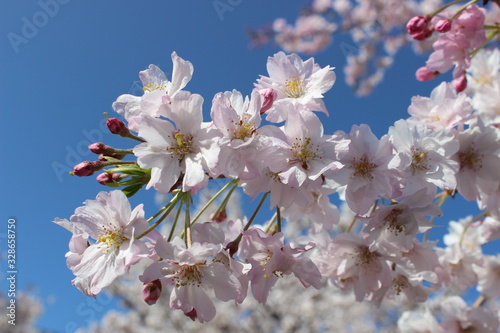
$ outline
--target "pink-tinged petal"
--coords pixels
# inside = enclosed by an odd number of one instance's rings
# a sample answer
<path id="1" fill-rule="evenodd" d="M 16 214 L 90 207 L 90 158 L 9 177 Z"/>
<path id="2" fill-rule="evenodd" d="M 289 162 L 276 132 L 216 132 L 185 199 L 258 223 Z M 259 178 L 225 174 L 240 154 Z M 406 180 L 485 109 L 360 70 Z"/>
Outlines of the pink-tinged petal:
<path id="1" fill-rule="evenodd" d="M 215 296 L 219 299 L 223 301 L 235 300 L 239 296 L 241 288 L 241 285 L 239 281 L 234 275 L 230 275 L 227 267 L 223 264 L 219 262 L 215 262 L 210 264 L 207 268 L 203 270 L 204 278 L 209 285 L 214 288 Z"/>
<path id="2" fill-rule="evenodd" d="M 204 243 L 223 244 L 225 239 L 225 233 L 221 228 L 218 223 L 210 222 L 204 223 L 197 223 L 192 226 L 192 240 L 195 242 Z"/>
<path id="3" fill-rule="evenodd" d="M 171 102 L 172 102 L 170 110 L 167 113 L 167 117 L 173 121 L 177 130 L 184 134 L 194 134 L 201 128 L 202 120 L 202 112 L 203 96 L 196 94 L 192 94 L 186 91 L 180 91 L 172 97 Z"/>
<path id="4" fill-rule="evenodd" d="M 231 107 L 231 103 L 229 99 L 224 93 L 219 93 L 214 96 L 212 103 L 211 116 L 215 125 L 224 133 L 224 131 L 230 131 L 234 130 L 235 126 L 239 121 L 235 109 Z"/>
<path id="5" fill-rule="evenodd" d="M 163 84 L 163 83 L 168 81 L 167 77 L 161 69 L 155 65 L 151 64 L 147 69 L 139 72 L 139 77 L 144 87 L 151 85 L 155 86 Z"/>
<path id="6" fill-rule="evenodd" d="M 173 64 L 173 68 L 172 79 L 171 84 L 168 90 L 168 94 L 171 96 L 185 87 L 190 80 L 191 80 L 194 69 L 192 63 L 179 57 L 175 51 L 171 54 Z"/>
<path id="7" fill-rule="evenodd" d="M 190 313 L 194 308 L 196 311 L 196 317 L 201 323 L 211 321 L 215 316 L 216 310 L 212 300 L 208 296 L 202 287 L 191 286 L 190 285 L 182 287 L 174 288 L 171 294 L 170 301 L 170 307 L 174 309 L 180 309 L 186 314 Z"/>
<path id="8" fill-rule="evenodd" d="M 273 274 L 267 275 L 261 274 L 263 273 L 251 272 L 255 269 L 256 270 L 259 268 L 255 267 L 249 272 L 249 276 L 251 276 L 251 288 L 252 294 L 257 301 L 262 304 L 266 304 L 269 295 L 272 288 L 279 278 Z"/>
<path id="9" fill-rule="evenodd" d="M 183 183 L 183 190 L 187 192 L 187 191 L 192 190 L 200 190 L 204 188 L 208 183 L 208 177 L 205 173 L 201 163 L 198 156 L 198 160 L 189 156 L 184 158 L 185 169 L 185 173 Z"/>

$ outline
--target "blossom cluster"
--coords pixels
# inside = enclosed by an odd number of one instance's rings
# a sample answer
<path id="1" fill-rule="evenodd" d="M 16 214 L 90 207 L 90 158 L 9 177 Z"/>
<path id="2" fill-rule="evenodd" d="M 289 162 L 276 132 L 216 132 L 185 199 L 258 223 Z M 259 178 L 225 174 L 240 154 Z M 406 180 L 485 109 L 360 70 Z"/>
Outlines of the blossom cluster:
<path id="1" fill-rule="evenodd" d="M 382 81 L 386 69 L 393 63 L 396 53 L 404 46 L 411 44 L 415 52 L 422 53 L 433 50 L 426 65 L 416 71 L 417 80 L 430 80 L 454 67 L 453 75 L 455 88 L 460 91 L 466 88 L 466 70 L 469 66 L 471 57 L 482 47 L 484 42 L 494 40 L 498 33 L 496 26 L 500 21 L 500 9 L 498 1 L 483 1 L 482 3 L 489 6 L 487 10 L 478 6 L 479 0 L 468 2 L 460 7 L 461 0 L 444 5 L 442 0 L 393 0 L 389 1 L 373 0 L 352 1 L 348 0 L 313 0 L 309 6 L 300 12 L 294 24 L 289 24 L 284 18 L 277 18 L 271 25 L 248 31 L 252 47 L 260 47 L 272 41 L 285 51 L 312 54 L 323 51 L 331 44 L 334 35 L 350 34 L 350 42 L 340 42 L 340 48 L 348 62 L 344 69 L 345 81 L 360 95 L 367 95 Z"/>
<path id="2" fill-rule="evenodd" d="M 345 291 L 352 291 L 357 301 L 367 301 L 379 306 L 386 299 L 414 304 L 427 302 L 431 294 L 447 290 L 463 291 L 475 286 L 485 299 L 494 301 L 500 294 L 497 279 L 500 269 L 500 257 L 483 254 L 482 245 L 500 238 L 500 129 L 497 110 L 486 98 L 499 86 L 500 54 L 495 50 L 477 50 L 468 67 L 469 88 L 457 92 L 456 84 L 443 82 L 428 97 L 414 96 L 408 109 L 409 118 L 396 121 L 380 139 L 365 124 L 353 125 L 350 132 L 325 133 L 318 112 L 329 115 L 322 98 L 334 85 L 336 76 L 331 66 L 322 67 L 311 58 L 304 61 L 296 54 L 277 53 L 267 60 L 267 76 L 260 75 L 249 97 L 236 90 L 217 93 L 212 99 L 209 122 L 203 120 L 203 96 L 185 90 L 195 70 L 190 62 L 172 52 L 173 71 L 171 80 L 154 64 L 139 74 L 145 92 L 142 96 L 120 95 L 112 107 L 126 122 L 113 117 L 106 120 L 111 132 L 136 141 L 136 145 L 123 151 L 98 142 L 89 147 L 100 159 L 75 165 L 73 175 L 88 176 L 102 169 L 97 179 L 101 184 L 124 189 L 98 193 L 96 200 L 88 200 L 69 218 L 53 221 L 72 232 L 66 263 L 75 275 L 73 284 L 86 295 L 95 296 L 139 262 L 149 262 L 140 276 L 144 301 L 151 306 L 168 290 L 169 306 L 200 322 L 212 321 L 217 311 L 212 298 L 241 304 L 250 292 L 256 301 L 265 305 L 276 283 L 284 276 L 293 276 L 305 287 L 321 288 L 328 284 Z M 411 332 L 414 322 L 425 321 L 433 332 L 460 325 L 462 329 L 496 332 L 500 323 L 495 306 L 470 307 L 460 298 L 450 298 L 443 303 L 441 322 L 425 319 L 433 316 L 426 311 L 404 313 L 400 319 L 400 330 Z M 476 203 L 482 214 L 451 223 L 442 249 L 427 239 L 435 217 L 442 215 L 441 205 L 449 198 L 458 195 Z M 171 201 L 147 220 L 142 204 L 132 209 L 127 198 L 145 187 L 172 196 Z M 225 206 L 237 187 L 251 199 L 261 198 L 252 216 L 228 219 Z M 207 188 L 210 182 L 223 179 L 228 183 L 200 210 L 212 212 L 209 219 L 200 220 L 201 212 L 191 218 L 191 198 Z M 257 213 L 267 199 L 274 215 L 270 220 L 259 219 Z M 156 229 L 176 208 L 170 233 L 161 233 Z M 299 225 L 303 229 L 292 237 L 285 229 Z M 332 201 L 334 193 L 346 205 L 342 210 Z M 175 230 L 183 208 L 183 227 Z M 226 195 L 219 207 L 213 207 L 214 200 Z M 477 10 L 471 4 L 464 12 Z M 342 222 L 351 215 L 351 223 Z"/>

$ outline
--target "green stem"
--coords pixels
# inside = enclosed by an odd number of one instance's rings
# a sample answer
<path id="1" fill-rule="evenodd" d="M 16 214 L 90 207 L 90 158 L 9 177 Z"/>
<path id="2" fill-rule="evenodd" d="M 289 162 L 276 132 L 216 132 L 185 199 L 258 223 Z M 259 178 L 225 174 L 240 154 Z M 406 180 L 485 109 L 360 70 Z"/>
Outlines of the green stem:
<path id="1" fill-rule="evenodd" d="M 181 201 L 181 203 L 178 208 L 175 218 L 173 222 L 172 227 L 170 231 L 169 236 L 167 241 L 170 242 L 172 239 L 174 234 L 175 228 L 176 230 L 177 223 L 179 219 L 180 214 L 182 210 L 183 203 Z"/>
<path id="2" fill-rule="evenodd" d="M 186 245 L 188 249 L 192 247 L 192 237 L 191 230 L 190 211 L 190 207 L 191 195 L 187 195 L 184 199 L 183 201 L 185 205 L 186 209 L 185 216 L 185 231 L 184 229 L 185 235 L 185 239 Z"/>
<path id="3" fill-rule="evenodd" d="M 355 224 L 357 220 L 357 216 L 354 216 L 354 217 L 350 224 L 346 230 L 346 231 L 344 232 L 349 233 Z"/>
<path id="4" fill-rule="evenodd" d="M 179 192 L 171 201 L 168 205 L 168 207 L 165 213 L 159 218 L 157 222 L 156 222 L 152 225 L 145 231 L 139 235 L 134 238 L 139 239 L 143 237 L 153 230 L 162 223 L 164 219 L 168 216 L 176 204 L 185 194 L 184 192 Z"/>
<path id="5" fill-rule="evenodd" d="M 231 186 L 237 187 L 238 179 L 234 179 L 236 180 L 232 180 L 229 182 L 223 187 L 206 203 L 194 218 L 191 222 L 191 224 L 194 224 L 207 208 L 228 188 Z"/>
<path id="6" fill-rule="evenodd" d="M 461 7 L 460 8 L 450 19 L 451 22 L 454 19 L 464 11 L 470 5 L 475 3 L 479 1 L 480 0 L 472 0 L 468 2 Z"/>
<path id="7" fill-rule="evenodd" d="M 169 207 L 174 202 L 175 196 L 172 200 L 163 207 L 156 213 L 147 220 L 148 224 L 149 223 L 153 220 Z M 175 202 L 177 202 L 176 200 Z"/>
<path id="8" fill-rule="evenodd" d="M 265 201 L 269 193 L 270 192 L 266 192 L 261 199 L 261 200 L 253 213 L 251 217 L 243 229 L 243 231 L 246 231 L 251 225 L 261 207 Z M 243 234 L 241 232 L 236 239 L 232 242 L 233 247 L 237 248 L 242 238 Z M 272 222 L 268 224 L 269 228 L 267 228 L 266 232 L 271 228 Z M 274 221 L 274 216 L 273 219 Z"/>
<path id="9" fill-rule="evenodd" d="M 266 192 L 262 197 L 258 205 L 254 211 L 252 215 L 249 220 L 245 226 L 243 230 L 246 231 L 250 227 L 253 222 L 259 211 L 266 199 L 269 194 L 269 192 Z"/>
<path id="10" fill-rule="evenodd" d="M 438 14 L 439 13 L 445 10 L 449 7 L 453 5 L 457 4 L 465 0 L 456 0 L 440 8 L 434 12 L 429 15 L 431 18 Z"/>
<path id="11" fill-rule="evenodd" d="M 138 137 L 131 133 L 130 133 L 126 136 L 129 138 L 142 143 L 146 142 L 145 140 L 139 137 Z"/>
<path id="12" fill-rule="evenodd" d="M 235 182 L 231 188 L 221 204 L 217 209 L 214 214 L 215 217 L 217 217 L 220 212 L 224 210 L 226 207 L 230 199 L 230 198 L 234 191 L 237 187 L 237 182 Z"/>
<path id="13" fill-rule="evenodd" d="M 263 229 L 266 233 L 270 233 L 268 232 L 270 231 L 272 226 L 273 226 L 273 224 L 277 217 L 277 213 L 276 212 L 265 226 Z"/>
<path id="14" fill-rule="evenodd" d="M 277 221 L 277 232 L 281 232 L 282 230 L 282 225 L 281 221 L 282 222 L 281 218 L 280 209 L 277 205 L 276 207 Z"/>

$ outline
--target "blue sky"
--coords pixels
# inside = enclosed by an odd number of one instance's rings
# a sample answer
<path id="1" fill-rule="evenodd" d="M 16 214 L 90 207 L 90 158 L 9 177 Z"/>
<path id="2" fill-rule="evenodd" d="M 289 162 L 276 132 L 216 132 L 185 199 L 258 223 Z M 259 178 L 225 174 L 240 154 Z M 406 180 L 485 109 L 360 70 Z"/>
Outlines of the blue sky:
<path id="1" fill-rule="evenodd" d="M 76 326 L 86 326 L 89 320 L 97 319 L 105 313 L 102 306 L 108 299 L 90 300 L 71 285 L 72 273 L 66 268 L 64 255 L 67 251 L 70 233 L 50 222 L 56 217 L 68 218 L 85 199 L 94 199 L 99 190 L 108 190 L 92 178 L 83 179 L 67 175 L 75 163 L 95 157 L 85 149 L 89 143 L 101 141 L 118 148 L 131 148 L 133 143 L 110 135 L 103 125 L 103 111 L 114 115 L 111 105 L 119 95 L 126 93 L 139 94 L 137 73 L 152 64 L 158 65 L 170 78 L 172 67 L 170 55 L 173 50 L 194 64 L 194 77 L 185 89 L 204 96 L 204 113 L 208 116 L 211 100 L 217 92 L 236 89 L 248 95 L 260 73 L 266 75 L 266 59 L 279 50 L 273 45 L 258 50 L 249 48 L 245 27 L 261 27 L 280 15 L 292 21 L 306 1 L 273 0 L 216 0 L 226 3 L 231 9 L 221 14 L 214 8 L 214 1 L 152 1 L 110 1 L 43 0 L 39 1 L 4 1 L 0 21 L 0 67 L 1 121 L 0 142 L 3 156 L 0 168 L 3 180 L 0 195 L 0 248 L 5 251 L 5 234 L 9 216 L 17 220 L 17 290 L 29 290 L 43 302 L 45 311 L 38 323 L 38 327 L 59 332 L 73 332 Z M 368 123 L 379 137 L 397 120 L 405 117 L 411 96 L 418 94 L 426 96 L 440 82 L 422 83 L 414 81 L 414 72 L 426 59 L 414 56 L 409 48 L 400 53 L 382 85 L 369 97 L 357 98 L 345 84 L 342 69 L 346 61 L 338 43 L 349 40 L 339 36 L 327 50 L 315 56 L 317 64 L 337 67 L 337 82 L 324 99 L 331 117 L 323 117 L 327 134 L 340 129 L 348 132 L 353 124 Z M 150 191 L 131 199 L 133 207 L 144 200 L 151 200 L 154 194 Z M 449 218 L 454 219 L 467 215 L 467 211 L 454 209 Z M 6 269 L 2 260 L 0 289 L 4 290 Z M 146 215 L 153 215 L 156 207 L 146 205 Z M 475 208 L 474 203 L 464 206 Z"/>

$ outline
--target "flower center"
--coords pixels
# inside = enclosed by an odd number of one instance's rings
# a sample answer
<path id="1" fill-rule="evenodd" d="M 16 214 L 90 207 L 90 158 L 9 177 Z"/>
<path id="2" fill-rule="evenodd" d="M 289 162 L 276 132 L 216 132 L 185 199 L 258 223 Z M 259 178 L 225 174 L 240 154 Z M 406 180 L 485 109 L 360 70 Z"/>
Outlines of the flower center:
<path id="1" fill-rule="evenodd" d="M 295 158 L 294 160 L 290 160 L 287 162 L 297 162 L 306 170 L 310 169 L 307 162 L 314 159 L 318 156 L 319 148 L 318 146 L 313 144 L 311 138 L 307 138 L 302 139 L 296 138 L 294 142 L 291 147 L 292 153 Z"/>
<path id="2" fill-rule="evenodd" d="M 203 274 L 199 266 L 205 265 L 206 263 L 204 260 L 204 262 L 193 264 L 195 265 L 179 265 L 179 269 L 173 278 L 175 283 L 175 286 L 178 287 L 190 285 L 200 287 L 202 283 Z"/>
<path id="3" fill-rule="evenodd" d="M 355 262 L 356 266 L 366 266 L 370 264 L 370 262 L 378 255 L 374 252 L 371 252 L 367 246 L 358 246 L 355 253 Z"/>
<path id="4" fill-rule="evenodd" d="M 123 235 L 123 226 L 120 228 L 116 228 L 114 225 L 112 230 L 107 227 L 103 225 L 102 229 L 98 230 L 98 233 L 102 233 L 102 235 L 98 236 L 97 240 L 100 244 L 99 243 L 98 249 L 102 248 L 102 252 L 108 252 L 112 250 L 118 249 L 125 240 L 129 239 Z"/>
<path id="5" fill-rule="evenodd" d="M 166 150 L 174 155 L 178 156 L 179 161 L 183 159 L 185 155 L 191 153 L 193 149 L 192 145 L 193 143 L 193 135 L 190 134 L 186 135 L 180 132 L 178 132 L 174 134 L 175 142 L 175 144 L 171 145 L 172 146 L 166 148 Z"/>
<path id="6" fill-rule="evenodd" d="M 492 85 L 492 78 L 488 75 L 482 75 L 476 78 L 475 77 L 475 81 L 481 86 L 490 85 Z"/>
<path id="7" fill-rule="evenodd" d="M 303 80 L 300 80 L 300 78 L 295 76 L 290 76 L 285 82 L 285 88 L 284 92 L 288 97 L 293 98 L 298 98 L 302 97 L 305 93 L 306 91 L 305 87 L 304 82 Z"/>
<path id="8" fill-rule="evenodd" d="M 428 152 L 423 150 L 420 148 L 411 147 L 412 157 L 412 162 L 411 167 L 414 175 L 417 171 L 426 171 L 430 170 L 430 166 L 426 163 L 428 160 Z"/>
<path id="9" fill-rule="evenodd" d="M 146 92 L 151 92 L 157 90 L 165 90 L 166 88 L 166 86 L 165 85 L 155 84 L 151 84 L 151 83 L 143 87 L 143 90 Z"/>
<path id="10" fill-rule="evenodd" d="M 268 278 L 270 277 L 266 272 L 266 266 L 270 259 L 272 258 L 273 254 L 269 249 L 262 249 L 264 250 L 259 250 L 257 256 L 256 254 L 256 258 L 259 262 L 259 266 L 263 267 L 261 271 L 265 274 L 263 276 L 264 278 Z M 277 277 L 282 277 L 284 276 L 283 272 L 277 269 L 272 271 L 272 274 L 276 276 Z"/>
<path id="11" fill-rule="evenodd" d="M 460 170 L 469 169 L 473 171 L 477 171 L 482 168 L 483 164 L 482 165 L 482 160 L 478 154 L 477 154 L 475 149 L 471 147 L 470 149 L 465 152 L 459 152 L 458 155 L 460 166 Z"/>
<path id="12" fill-rule="evenodd" d="M 405 289 L 409 287 L 408 279 L 405 277 L 401 275 L 398 275 L 393 281 L 393 287 L 397 295 L 401 295 L 399 294 Z"/>
<path id="13" fill-rule="evenodd" d="M 369 179 L 373 179 L 372 171 L 379 166 L 376 164 L 371 162 L 366 154 L 364 154 L 361 158 L 357 159 L 359 158 L 354 157 L 353 162 L 350 168 L 355 170 L 354 171 L 353 176 L 357 177 L 358 176 Z"/>
<path id="14" fill-rule="evenodd" d="M 234 139 L 238 139 L 243 141 L 247 138 L 250 138 L 254 134 L 256 129 L 256 125 L 247 122 L 248 115 L 244 115 L 243 118 L 239 117 L 239 122 L 237 123 L 233 132 L 233 137 Z"/>
<path id="15" fill-rule="evenodd" d="M 404 224 L 402 225 L 398 223 L 399 219 L 399 216 L 403 213 L 403 209 L 392 209 L 391 211 L 386 217 L 384 221 L 389 223 L 388 228 L 388 229 L 394 233 L 396 235 L 397 235 L 405 230 L 405 228 L 406 228 Z"/>

